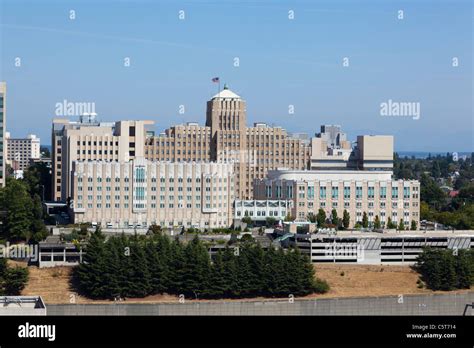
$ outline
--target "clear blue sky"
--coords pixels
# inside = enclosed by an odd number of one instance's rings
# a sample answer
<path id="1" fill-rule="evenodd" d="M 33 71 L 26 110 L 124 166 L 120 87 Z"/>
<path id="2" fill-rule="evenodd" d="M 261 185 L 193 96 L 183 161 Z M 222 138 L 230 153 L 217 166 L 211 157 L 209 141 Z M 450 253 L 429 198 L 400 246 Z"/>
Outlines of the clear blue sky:
<path id="1" fill-rule="evenodd" d="M 48 144 L 55 104 L 64 100 L 95 103 L 100 119 L 106 121 L 125 119 L 154 119 L 157 132 L 177 123 L 196 121 L 204 125 L 206 100 L 217 91 L 210 78 L 218 76 L 247 101 L 248 124 L 259 121 L 282 126 L 290 131 L 314 134 L 321 124 L 341 124 L 352 140 L 358 134 L 394 134 L 396 151 L 474 151 L 473 139 L 472 28 L 473 21 L 472 0 L 350 1 L 251 1 L 199 0 L 195 1 L 43 0 L 0 0 L 1 67 L 0 79 L 8 83 L 7 127 L 14 137 L 36 132 Z M 380 103 L 387 100 L 421 102 L 421 119 L 380 117 Z M 131 67 L 123 67 L 124 57 L 131 57 Z M 460 59 L 458 68 L 452 68 L 452 57 Z M 69 10 L 76 10 L 76 20 L 69 20 Z M 21 57 L 22 67 L 14 67 L 15 57 Z M 233 67 L 233 57 L 240 57 L 240 67 Z M 343 57 L 349 57 L 350 67 L 342 67 Z M 289 104 L 295 105 L 295 115 L 288 115 Z M 288 10 L 294 10 L 295 20 L 288 20 Z M 185 115 L 177 113 L 180 104 L 185 105 Z M 178 18 L 179 10 L 185 10 L 185 21 Z M 404 20 L 397 19 L 399 9 L 404 10 Z"/>

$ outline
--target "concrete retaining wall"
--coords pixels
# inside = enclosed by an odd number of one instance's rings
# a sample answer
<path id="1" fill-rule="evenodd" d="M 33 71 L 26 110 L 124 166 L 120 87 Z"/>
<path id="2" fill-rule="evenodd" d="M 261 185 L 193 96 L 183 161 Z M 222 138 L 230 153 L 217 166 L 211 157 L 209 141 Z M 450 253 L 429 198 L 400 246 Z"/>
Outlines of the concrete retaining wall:
<path id="1" fill-rule="evenodd" d="M 236 301 L 192 302 L 163 304 L 95 304 L 47 305 L 47 315 L 273 315 L 392 315 L 474 315 L 474 311 L 471 306 L 474 302 L 474 292 L 458 294 L 414 295 L 404 295 L 402 299 L 396 296 L 361 298 L 320 299 L 314 300 L 296 300 L 292 303 L 281 300 L 257 301 Z"/>

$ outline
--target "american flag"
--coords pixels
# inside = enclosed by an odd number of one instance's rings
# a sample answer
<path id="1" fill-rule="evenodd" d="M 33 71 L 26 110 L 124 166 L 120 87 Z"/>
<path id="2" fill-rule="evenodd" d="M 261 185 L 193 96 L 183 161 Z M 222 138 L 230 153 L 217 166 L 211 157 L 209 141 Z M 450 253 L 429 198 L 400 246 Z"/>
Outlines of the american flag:
<path id="1" fill-rule="evenodd" d="M 214 77 L 213 79 L 212 77 L 212 82 L 217 83 L 219 82 L 219 77 Z"/>

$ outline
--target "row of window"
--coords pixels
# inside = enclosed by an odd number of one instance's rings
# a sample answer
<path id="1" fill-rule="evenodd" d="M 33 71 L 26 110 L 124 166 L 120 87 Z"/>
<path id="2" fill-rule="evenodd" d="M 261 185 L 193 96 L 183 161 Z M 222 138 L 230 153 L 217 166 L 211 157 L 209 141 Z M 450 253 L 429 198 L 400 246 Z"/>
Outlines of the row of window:
<path id="1" fill-rule="evenodd" d="M 219 182 L 220 183 L 227 183 L 227 177 L 221 178 L 212 178 L 206 177 L 204 181 L 206 183 L 211 183 L 211 182 L 215 183 Z M 171 177 L 167 178 L 161 177 L 160 179 L 160 183 L 174 183 L 176 178 Z M 193 182 L 192 178 L 186 178 L 186 180 L 180 176 L 176 181 L 179 183 L 185 183 L 183 182 L 191 183 Z M 136 179 L 138 175 L 141 181 L 144 178 L 145 173 L 142 167 L 138 173 L 136 170 Z M 108 183 L 112 182 L 112 177 L 106 177 L 104 182 Z M 153 184 L 157 182 L 157 177 L 151 177 L 150 180 Z M 119 183 L 122 179 L 119 177 L 115 177 L 113 182 Z M 96 180 L 99 183 L 103 182 L 103 177 L 97 177 Z M 84 178 L 80 176 L 77 179 L 78 183 L 82 183 Z M 91 183 L 94 181 L 92 177 L 87 177 L 87 182 Z M 197 177 L 199 178 L 195 178 L 195 183 L 201 183 L 201 178 Z M 124 182 L 129 182 L 129 177 L 124 177 Z M 230 178 L 230 182 L 233 182 L 233 178 Z"/>
<path id="2" fill-rule="evenodd" d="M 103 141 L 105 142 L 99 141 L 87 141 L 87 146 L 92 146 L 92 144 L 95 146 L 113 146 L 114 144 L 114 142 L 112 141 Z M 77 141 L 77 146 L 81 146 L 81 141 Z M 86 146 L 86 141 L 82 141 L 82 146 Z M 115 141 L 115 147 L 116 146 L 118 146 L 118 141 Z"/>
<path id="3" fill-rule="evenodd" d="M 307 192 L 305 186 L 298 186 L 298 198 L 303 199 L 307 196 L 307 199 L 315 199 L 315 188 L 312 186 L 308 186 Z M 364 195 L 363 187 L 357 186 L 355 189 L 355 199 L 362 199 Z M 327 187 L 321 186 L 319 189 L 319 199 L 325 199 L 328 197 L 327 192 Z M 335 186 L 331 188 L 331 199 L 339 199 L 339 187 Z M 375 187 L 368 187 L 367 192 L 367 199 L 375 199 Z M 387 187 L 379 187 L 379 198 L 383 199 L 387 198 Z M 272 198 L 273 192 L 271 185 L 265 185 L 265 197 Z M 351 187 L 344 187 L 343 194 L 344 199 L 351 199 Z M 391 195 L 392 199 L 399 199 L 399 188 L 394 186 L 391 191 Z M 293 186 L 286 186 L 286 198 L 290 199 L 293 198 Z M 275 191 L 276 198 L 283 198 L 282 186 L 276 186 Z M 403 199 L 410 199 L 410 187 L 403 187 Z M 413 198 L 418 198 L 418 187 L 413 187 Z"/>
<path id="4" fill-rule="evenodd" d="M 350 208 L 351 206 L 351 202 L 345 200 L 344 204 L 344 208 Z M 410 202 L 404 202 L 403 204 L 403 208 L 408 209 L 410 208 Z M 338 208 L 338 202 L 334 200 L 331 204 L 332 208 Z M 398 202 L 392 202 L 391 207 L 392 205 L 392 209 L 398 209 Z M 298 207 L 303 208 L 306 206 L 306 202 L 298 202 Z M 380 202 L 380 209 L 385 209 L 386 207 L 386 202 Z M 356 206 L 358 209 L 362 208 L 362 202 L 355 202 Z M 312 202 L 307 202 L 307 204 L 308 208 L 312 208 L 314 207 L 314 203 Z M 324 208 L 327 206 L 326 202 L 320 202 L 319 207 Z M 369 208 L 374 208 L 374 202 L 368 202 L 368 204 L 367 204 Z M 414 207 L 418 207 L 418 202 L 413 202 L 411 205 Z"/>
<path id="5" fill-rule="evenodd" d="M 193 205 L 192 203 L 185 203 L 187 204 L 180 203 L 176 204 L 172 203 L 168 203 L 168 208 L 171 209 L 178 208 L 176 209 L 185 208 L 192 209 Z M 77 202 L 77 208 L 80 209 L 87 207 L 87 209 L 93 209 L 95 204 L 89 203 L 85 204 L 82 202 Z M 95 206 L 98 210 L 104 208 L 108 209 L 112 208 L 112 203 L 109 202 L 104 204 L 100 203 L 96 203 Z M 226 208 L 227 205 L 205 203 L 204 207 L 208 209 L 215 208 Z M 122 207 L 127 210 L 130 206 L 129 203 L 123 203 L 122 205 L 119 203 L 114 203 L 113 206 L 115 209 L 119 209 Z M 159 206 L 160 209 L 165 209 L 166 205 L 165 203 L 160 203 L 159 205 L 156 203 L 150 203 L 149 205 L 151 209 L 155 209 Z M 147 209 L 147 205 L 144 203 L 137 203 L 133 206 L 138 209 Z M 197 209 L 201 209 L 201 203 L 195 203 L 194 206 Z M 228 214 L 225 212 L 219 212 L 219 216 L 225 216 Z"/>

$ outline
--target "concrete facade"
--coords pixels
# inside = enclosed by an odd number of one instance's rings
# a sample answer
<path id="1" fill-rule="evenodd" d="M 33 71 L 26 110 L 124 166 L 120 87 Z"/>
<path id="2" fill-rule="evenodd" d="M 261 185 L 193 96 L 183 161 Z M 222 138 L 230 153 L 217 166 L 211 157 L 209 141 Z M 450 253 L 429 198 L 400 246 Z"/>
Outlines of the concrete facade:
<path id="1" fill-rule="evenodd" d="M 245 301 L 208 301 L 176 303 L 142 304 L 106 304 L 88 305 L 84 304 L 66 305 L 48 305 L 48 315 L 144 315 L 148 316 L 159 315 L 165 316 L 184 315 L 228 315 L 232 316 L 253 315 L 275 316 L 280 315 L 293 315 L 328 316 L 332 315 L 369 316 L 384 315 L 391 316 L 396 315 L 419 316 L 431 315 L 438 316 L 451 316 L 474 315 L 474 311 L 471 306 L 474 301 L 474 291 L 461 293 L 422 295 L 407 295 L 376 297 L 342 298 L 305 300 L 296 299 L 293 303 L 287 300 Z"/>
<path id="2" fill-rule="evenodd" d="M 313 234 L 296 234 L 289 238 L 289 245 L 297 247 L 304 253 L 308 254 L 313 263 L 341 263 L 368 264 L 390 264 L 411 265 L 415 263 L 417 258 L 422 252 L 424 247 L 458 250 L 474 248 L 474 231 L 436 232 L 428 232 L 416 231 L 375 233 L 354 231 L 354 232 L 321 233 Z"/>
<path id="3" fill-rule="evenodd" d="M 336 171 L 301 171 L 281 170 L 270 172 L 267 179 L 255 181 L 254 197 L 259 200 L 270 199 L 293 200 L 292 216 L 301 221 L 305 220 L 310 213 L 317 214 L 319 209 L 324 209 L 327 217 L 331 216 L 332 209 L 336 209 L 338 217 L 342 218 L 345 209 L 350 215 L 350 223 L 349 227 L 353 227 L 357 222 L 361 222 L 365 211 L 368 216 L 369 224 L 373 223 L 377 215 L 382 223 L 387 223 L 389 218 L 395 223 L 399 223 L 401 218 L 407 228 L 413 219 L 419 227 L 420 191 L 420 183 L 415 180 L 391 180 L 391 172 L 385 171 L 350 171 L 346 170 Z"/>
<path id="4" fill-rule="evenodd" d="M 253 199 L 253 179 L 258 178 L 264 178 L 268 171 L 280 167 L 299 169 L 307 169 L 310 156 L 310 146 L 306 140 L 290 136 L 282 127 L 271 127 L 263 123 L 255 123 L 253 127 L 246 127 L 247 117 L 246 101 L 226 87 L 224 89 L 214 96 L 207 103 L 206 118 L 206 126 L 200 126 L 196 123 L 174 126 L 158 136 L 148 138 L 146 146 L 145 155 L 149 160 L 166 161 L 234 161 L 236 181 L 235 188 L 237 198 L 246 199 Z"/>
<path id="5" fill-rule="evenodd" d="M 66 201 L 71 195 L 71 188 L 70 175 L 74 161 L 128 161 L 138 157 L 144 157 L 145 151 L 146 128 L 154 123 L 153 121 L 121 121 L 113 123 L 105 123 L 97 122 L 94 118 L 73 122 L 68 119 L 60 118 L 53 120 L 52 139 L 52 165 L 53 171 L 52 196 L 55 201 Z"/>
<path id="6" fill-rule="evenodd" d="M 273 218 L 277 220 L 282 220 L 286 217 L 292 206 L 292 201 L 278 200 L 235 200 L 234 205 L 234 218 L 239 220 L 246 216 L 251 218 L 256 221 L 265 221 L 267 217 Z"/>
<path id="7" fill-rule="evenodd" d="M 100 223 L 105 227 L 113 228 L 134 227 L 140 228 L 155 224 L 164 227 L 178 226 L 204 228 L 230 227 L 233 218 L 232 209 L 234 198 L 233 163 L 209 163 L 161 162 L 149 161 L 143 158 L 136 158 L 128 162 L 82 161 L 74 161 L 71 176 L 72 186 L 72 215 L 75 223 L 87 222 Z"/>
<path id="8" fill-rule="evenodd" d="M 14 171 L 19 170 L 23 171 L 27 169 L 30 165 L 31 160 L 36 160 L 40 158 L 40 139 L 33 134 L 29 134 L 26 138 L 11 138 L 9 133 L 7 131 L 5 141 L 7 145 L 7 159 Z"/>

